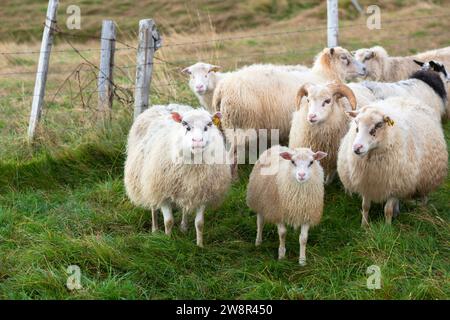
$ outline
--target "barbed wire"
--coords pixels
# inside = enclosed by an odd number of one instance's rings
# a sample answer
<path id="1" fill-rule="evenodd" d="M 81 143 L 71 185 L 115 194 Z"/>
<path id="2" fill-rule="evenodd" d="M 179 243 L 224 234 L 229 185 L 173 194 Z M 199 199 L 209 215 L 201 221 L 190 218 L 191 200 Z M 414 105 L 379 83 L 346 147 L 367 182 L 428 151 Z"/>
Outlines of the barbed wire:
<path id="1" fill-rule="evenodd" d="M 227 41 L 250 39 L 265 37 L 286 35 L 318 31 L 325 31 L 331 29 L 328 27 L 318 26 L 316 27 L 306 28 L 284 31 L 257 33 L 246 35 L 225 37 L 221 38 L 204 40 L 187 42 L 173 43 L 162 45 L 161 49 L 165 48 L 213 43 Z M 117 50 L 137 50 L 137 47 L 116 39 L 102 38 L 101 36 L 97 36 L 82 34 L 75 34 L 62 31 L 59 29 L 44 24 L 44 27 L 47 27 L 61 35 L 68 37 L 89 39 L 96 40 L 109 40 L 123 45 L 124 47 L 115 48 Z M 450 16 L 450 14 L 443 14 L 439 15 L 430 15 L 415 17 L 400 19 L 383 20 L 381 24 L 402 24 L 406 21 L 412 21 L 441 18 Z M 14 55 L 37 54 L 43 53 L 47 51 L 33 50 L 35 51 L 24 51 L 4 52 L 0 52 L 0 55 Z M 354 24 L 344 24 L 339 26 L 340 29 L 346 29 L 364 26 L 368 25 L 365 23 L 358 23 Z M 89 48 L 85 49 L 78 49 L 79 52 L 99 51 L 106 50 L 99 48 Z M 74 52 L 70 49 L 62 49 L 58 50 L 51 50 L 52 53 L 57 53 Z"/>

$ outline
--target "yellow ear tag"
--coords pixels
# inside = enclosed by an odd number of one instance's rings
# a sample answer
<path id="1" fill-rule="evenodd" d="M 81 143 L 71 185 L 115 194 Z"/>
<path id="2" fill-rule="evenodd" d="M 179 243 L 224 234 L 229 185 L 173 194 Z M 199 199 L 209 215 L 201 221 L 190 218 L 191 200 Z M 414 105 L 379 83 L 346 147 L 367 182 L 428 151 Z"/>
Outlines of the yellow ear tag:
<path id="1" fill-rule="evenodd" d="M 393 126 L 394 125 L 394 121 L 392 119 L 388 118 L 387 123 L 389 126 Z"/>
<path id="2" fill-rule="evenodd" d="M 218 127 L 220 127 L 221 123 L 221 121 L 219 117 L 215 116 L 214 116 L 212 120 L 212 121 L 214 124 L 215 125 Z"/>

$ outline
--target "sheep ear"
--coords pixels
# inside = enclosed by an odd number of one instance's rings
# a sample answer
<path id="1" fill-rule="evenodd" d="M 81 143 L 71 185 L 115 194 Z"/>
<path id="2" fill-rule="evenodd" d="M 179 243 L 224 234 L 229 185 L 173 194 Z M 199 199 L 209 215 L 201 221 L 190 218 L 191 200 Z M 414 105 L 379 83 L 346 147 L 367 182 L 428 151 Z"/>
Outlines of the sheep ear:
<path id="1" fill-rule="evenodd" d="M 367 59 L 365 60 L 370 59 L 371 59 L 375 57 L 375 52 L 372 50 L 370 50 L 368 54 L 366 54 L 365 58 Z"/>
<path id="2" fill-rule="evenodd" d="M 292 154 L 291 154 L 288 152 L 283 152 L 281 153 L 280 154 L 280 155 L 283 159 L 288 160 L 292 160 Z"/>
<path id="3" fill-rule="evenodd" d="M 301 102 L 303 97 L 306 96 L 307 98 L 308 94 L 308 88 L 309 84 L 305 84 L 298 90 L 297 94 L 296 99 L 297 110 L 299 110 L 301 106 Z"/>
<path id="4" fill-rule="evenodd" d="M 190 67 L 185 67 L 187 68 L 182 69 L 181 73 L 182 71 L 182 73 L 190 75 L 191 74 Z"/>
<path id="5" fill-rule="evenodd" d="M 360 111 L 356 111 L 352 110 L 352 111 L 345 112 L 351 117 L 354 118 L 358 116 L 359 112 Z"/>
<path id="6" fill-rule="evenodd" d="M 221 70 L 222 68 L 221 66 L 213 65 L 211 65 L 208 72 L 217 72 Z"/>
<path id="7" fill-rule="evenodd" d="M 180 123 L 182 120 L 182 116 L 177 112 L 172 112 L 171 115 L 173 120 L 176 122 Z"/>
<path id="8" fill-rule="evenodd" d="M 212 122 L 218 127 L 222 126 L 221 125 L 221 121 L 222 115 L 220 112 L 218 112 L 214 114 L 212 118 Z"/>
<path id="9" fill-rule="evenodd" d="M 425 63 L 414 59 L 413 60 L 414 62 L 420 66 L 423 66 L 424 64 Z"/>
<path id="10" fill-rule="evenodd" d="M 326 153 L 321 151 L 317 151 L 313 156 L 314 160 L 318 161 L 324 158 L 329 154 Z"/>
<path id="11" fill-rule="evenodd" d="M 394 125 L 394 121 L 388 116 L 384 116 L 383 119 L 384 122 L 387 123 L 388 126 L 392 126 Z"/>

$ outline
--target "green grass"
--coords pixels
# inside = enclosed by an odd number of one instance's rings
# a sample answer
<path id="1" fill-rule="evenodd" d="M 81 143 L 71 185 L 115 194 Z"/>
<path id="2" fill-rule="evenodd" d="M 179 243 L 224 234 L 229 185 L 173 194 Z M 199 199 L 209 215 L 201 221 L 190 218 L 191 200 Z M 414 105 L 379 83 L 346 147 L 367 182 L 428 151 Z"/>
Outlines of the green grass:
<path id="1" fill-rule="evenodd" d="M 136 208 L 127 200 L 122 181 L 124 153 L 124 134 L 101 135 L 87 144 L 55 154 L 46 154 L 25 162 L 0 164 L 0 298 L 25 299 L 212 299 L 440 299 L 449 298 L 450 179 L 436 192 L 432 194 L 429 205 L 425 207 L 411 202 L 403 205 L 401 216 L 389 227 L 385 225 L 381 206 L 375 206 L 371 212 L 371 229 L 365 230 L 360 227 L 360 199 L 345 194 L 339 182 L 328 187 L 323 222 L 311 231 L 307 249 L 308 263 L 306 267 L 298 266 L 298 231 L 289 230 L 287 242 L 287 260 L 276 261 L 278 239 L 274 226 L 266 226 L 262 247 L 254 248 L 255 218 L 245 204 L 246 185 L 251 166 L 240 168 L 240 179 L 233 186 L 224 204 L 218 210 L 207 213 L 205 231 L 205 249 L 196 248 L 193 220 L 187 235 L 176 229 L 171 239 L 160 233 L 152 234 L 150 212 Z M 382 269 L 382 287 L 379 291 L 366 289 L 366 268 L 374 263 Z M 65 271 L 69 265 L 79 265 L 82 275 L 82 291 L 69 291 L 65 286 L 68 275 Z M 450 123 L 445 126 L 448 143 L 450 136 Z M 178 226 L 180 216 L 176 214 Z"/>
<path id="2" fill-rule="evenodd" d="M 152 235 L 150 212 L 133 206 L 126 197 L 122 180 L 126 137 L 131 121 L 131 106 L 114 101 L 112 130 L 99 130 L 96 126 L 96 95 L 89 103 L 69 96 L 77 91 L 77 80 L 66 84 L 55 100 L 48 94 L 36 143 L 29 147 L 25 139 L 34 78 L 22 76 L 1 78 L 0 120 L 0 299 L 160 299 L 164 298 L 297 299 L 449 299 L 450 292 L 450 178 L 433 194 L 427 207 L 413 202 L 402 203 L 402 213 L 391 227 L 385 226 L 381 205 L 374 206 L 370 213 L 371 229 L 360 228 L 360 198 L 346 194 L 338 181 L 327 188 L 323 222 L 310 232 L 307 251 L 308 266 L 298 266 L 298 231 L 289 229 L 287 243 L 287 260 L 277 261 L 278 238 L 275 226 L 265 226 L 263 246 L 255 249 L 256 220 L 245 204 L 245 195 L 250 166 L 240 167 L 240 179 L 232 187 L 224 203 L 217 210 L 206 212 L 205 249 L 196 247 L 192 216 L 188 233 L 184 234 L 176 228 L 171 239 L 160 232 Z M 208 16 L 219 38 L 222 31 L 237 31 L 252 28 L 248 33 L 267 32 L 268 28 L 284 23 L 280 31 L 324 24 L 325 5 L 313 6 L 313 2 L 258 0 L 246 1 L 182 1 L 169 5 L 161 1 L 143 2 L 115 1 L 107 7 L 101 0 L 80 0 L 83 18 L 81 33 L 98 34 L 102 18 L 114 18 L 120 28 L 119 37 L 134 32 L 139 18 L 154 17 L 167 42 L 187 42 L 195 40 L 197 30 L 210 30 Z M 326 39 L 307 33 L 281 37 L 265 37 L 217 43 L 212 46 L 165 49 L 158 51 L 159 57 L 171 61 L 209 57 L 208 62 L 220 64 L 227 70 L 249 63 L 310 63 L 313 56 L 322 49 Z M 436 25 L 424 20 L 423 26 L 416 23 L 387 27 L 375 34 L 364 29 L 342 29 L 341 41 L 349 50 L 380 43 L 394 55 L 402 55 L 448 45 L 446 19 Z M 30 0 L 13 1 L 7 0 L 0 24 L 0 34 L 19 42 L 39 38 L 46 4 Z M 151 83 L 157 86 L 176 81 L 176 88 L 151 89 L 151 104 L 173 101 L 195 105 L 199 104 L 179 71 L 182 66 L 157 66 Z M 37 56 L 3 56 L 2 65 L 9 72 L 34 71 Z M 74 52 L 52 55 L 51 70 L 72 71 L 82 61 Z M 83 290 L 71 291 L 66 288 L 67 268 L 76 264 L 81 268 Z M 380 266 L 383 284 L 380 290 L 366 289 L 366 269 L 373 264 Z M 379 1 L 384 15 L 393 14 L 401 6 L 407 6 L 406 1 Z M 341 21 L 349 23 L 356 15 L 349 1 L 341 1 Z M 115 80 L 122 86 L 133 86 L 134 70 L 130 68 L 128 75 L 115 70 Z M 117 65 L 128 65 L 135 63 L 135 52 L 117 51 Z M 55 92 L 67 75 L 50 75 L 47 86 L 48 92 Z M 37 50 L 36 44 L 30 47 L 4 43 L 1 51 Z M 406 31 L 423 42 L 400 42 L 393 40 Z M 189 34 L 174 36 L 164 31 L 174 29 L 189 30 Z M 98 65 L 98 52 L 85 52 L 87 59 Z M 281 55 L 254 56 L 250 53 L 261 52 L 288 52 Z M 96 76 L 86 71 L 80 82 L 85 83 Z M 15 24 L 24 14 L 32 19 L 25 24 Z M 98 43 L 76 44 L 80 49 L 96 47 Z M 450 145 L 450 122 L 444 126 L 447 141 Z M 63 4 L 59 14 L 62 29 L 65 9 Z M 124 42 L 135 43 L 136 37 L 132 36 Z M 372 4 L 369 0 L 360 1 L 363 6 Z M 95 90 L 95 81 L 86 90 Z M 176 213 L 177 228 L 181 216 Z M 409 14 L 402 11 L 398 19 Z"/>

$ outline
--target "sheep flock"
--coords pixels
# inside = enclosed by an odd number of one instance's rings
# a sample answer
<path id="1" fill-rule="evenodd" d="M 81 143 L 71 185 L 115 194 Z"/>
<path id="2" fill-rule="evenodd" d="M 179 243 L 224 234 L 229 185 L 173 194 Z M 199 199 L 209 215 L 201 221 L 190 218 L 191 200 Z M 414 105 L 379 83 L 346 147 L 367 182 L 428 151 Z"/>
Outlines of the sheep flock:
<path id="1" fill-rule="evenodd" d="M 261 244 L 263 227 L 266 222 L 277 225 L 279 240 L 278 259 L 284 259 L 287 227 L 300 228 L 299 265 L 306 265 L 306 246 L 309 229 L 318 225 L 324 213 L 324 197 L 328 183 L 340 179 L 342 191 L 361 196 L 361 225 L 369 227 L 369 211 L 372 203 L 384 204 L 385 223 L 389 224 L 400 214 L 400 202 L 421 199 L 423 205 L 427 205 L 427 196 L 444 182 L 448 172 L 448 153 L 442 125 L 450 116 L 449 92 L 450 76 L 450 47 L 429 51 L 408 57 L 390 57 L 384 48 L 378 46 L 350 52 L 342 47 L 326 48 L 318 53 L 312 66 L 296 65 L 256 64 L 224 72 L 220 66 L 202 62 L 187 66 L 182 71 L 189 79 L 189 86 L 198 99 L 200 106 L 174 104 L 153 106 L 137 117 L 129 133 L 124 177 L 127 194 L 132 203 L 152 211 L 152 232 L 158 231 L 157 212 L 162 211 L 166 235 L 170 235 L 174 222 L 173 211 L 178 210 L 182 216 L 181 231 L 187 231 L 189 214 L 195 214 L 196 245 L 203 247 L 203 232 L 207 211 L 220 206 L 237 175 L 238 164 L 254 164 L 248 183 L 246 203 L 256 215 L 256 245 Z M 277 139 L 269 139 L 260 133 L 265 130 L 278 132 Z M 243 149 L 249 153 L 242 157 L 237 154 Z"/>

